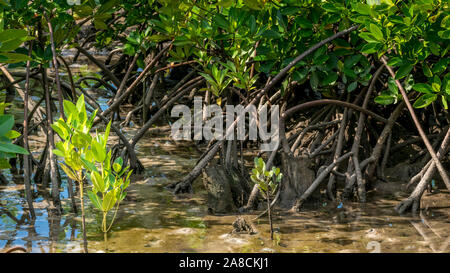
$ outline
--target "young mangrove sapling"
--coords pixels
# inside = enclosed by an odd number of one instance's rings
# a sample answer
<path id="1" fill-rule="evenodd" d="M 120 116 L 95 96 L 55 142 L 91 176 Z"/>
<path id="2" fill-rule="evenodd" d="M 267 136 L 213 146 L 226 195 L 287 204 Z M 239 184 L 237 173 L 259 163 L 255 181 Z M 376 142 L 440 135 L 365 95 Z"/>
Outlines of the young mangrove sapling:
<path id="1" fill-rule="evenodd" d="M 262 158 L 255 157 L 254 162 L 255 166 L 252 170 L 251 180 L 258 186 L 258 188 L 265 199 L 266 199 L 268 207 L 268 213 L 270 228 L 271 240 L 273 240 L 273 230 L 270 201 L 272 197 L 275 193 L 277 189 L 278 185 L 282 178 L 282 174 L 279 168 L 273 167 L 270 171 L 266 170 L 266 165 Z"/>

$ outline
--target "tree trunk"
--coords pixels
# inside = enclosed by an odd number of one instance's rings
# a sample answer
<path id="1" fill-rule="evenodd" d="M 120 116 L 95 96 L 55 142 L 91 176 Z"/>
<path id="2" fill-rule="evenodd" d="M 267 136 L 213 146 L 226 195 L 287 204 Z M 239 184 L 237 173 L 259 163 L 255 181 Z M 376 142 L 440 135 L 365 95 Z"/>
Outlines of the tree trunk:
<path id="1" fill-rule="evenodd" d="M 282 207 L 287 208 L 291 208 L 294 204 L 297 199 L 311 186 L 315 178 L 315 172 L 311 168 L 311 161 L 308 157 L 304 156 L 299 157 L 295 157 L 287 153 L 282 152 L 282 168 L 283 178 L 281 182 L 280 189 L 280 196 L 279 200 Z"/>
<path id="2" fill-rule="evenodd" d="M 225 167 L 222 165 L 214 165 L 205 169 L 204 173 L 205 177 L 203 181 L 205 187 L 208 192 L 208 208 L 211 213 L 226 213 L 235 212 L 237 208 L 243 206 L 245 201 L 247 200 L 250 192 L 250 183 L 247 177 L 242 175 L 239 169 L 234 167 Z"/>

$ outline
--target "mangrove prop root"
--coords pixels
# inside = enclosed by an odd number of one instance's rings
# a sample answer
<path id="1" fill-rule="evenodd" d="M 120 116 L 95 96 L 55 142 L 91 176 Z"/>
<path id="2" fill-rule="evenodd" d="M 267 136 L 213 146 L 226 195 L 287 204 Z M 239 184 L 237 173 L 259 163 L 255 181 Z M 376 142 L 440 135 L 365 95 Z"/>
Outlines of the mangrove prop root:
<path id="1" fill-rule="evenodd" d="M 145 133 L 160 116 L 172 105 L 181 98 L 182 95 L 204 83 L 205 80 L 200 76 L 190 81 L 188 86 L 180 91 L 177 95 L 170 100 L 153 115 L 150 120 L 148 120 L 136 134 L 131 141 L 131 146 L 134 147 L 137 143 L 144 135 Z"/>
<path id="2" fill-rule="evenodd" d="M 436 165 L 434 161 L 430 160 L 431 163 L 426 165 L 421 172 L 425 171 L 424 174 L 420 181 L 414 190 L 409 197 L 405 200 L 399 203 L 396 207 L 396 211 L 402 215 L 407 209 L 411 208 L 413 214 L 416 214 L 420 206 L 420 200 L 423 194 L 434 174 L 436 169 Z M 450 128 L 449 128 L 439 149 L 437 155 L 438 159 L 444 156 L 447 152 L 450 141 Z"/>
<path id="3" fill-rule="evenodd" d="M 380 157 L 384 144 L 396 121 L 401 114 L 405 106 L 404 102 L 400 102 L 397 106 L 389 118 L 388 121 L 384 127 L 382 132 L 378 138 L 377 137 L 377 142 L 369 158 L 371 158 L 373 163 L 366 171 L 366 176 L 369 180 L 371 178 L 375 170 L 375 168 Z M 350 196 L 350 194 L 353 189 L 353 185 L 354 181 L 350 180 L 346 180 L 346 185 L 344 191 L 344 196 Z M 347 177 L 350 177 L 351 171 L 346 173 Z"/>
<path id="4" fill-rule="evenodd" d="M 24 177 L 25 191 L 27 202 L 29 209 L 31 218 L 34 219 L 36 218 L 33 204 L 33 200 L 31 182 L 31 169 L 32 167 L 30 157 L 32 157 L 31 152 L 30 155 L 24 155 L 23 160 L 24 158 Z M 24 100 L 24 111 L 23 134 L 23 138 L 24 148 L 29 151 L 28 134 L 28 124 L 29 126 L 28 117 L 28 104 L 30 85 L 29 87 L 30 79 L 30 60 L 28 60 L 26 64 L 26 76 Z M 28 56 L 31 57 L 32 51 L 32 42 L 30 42 L 29 52 Z"/>
<path id="5" fill-rule="evenodd" d="M 419 121 L 409 100 L 403 87 L 399 81 L 395 79 L 395 82 L 400 91 L 412 118 L 417 129 L 425 145 L 433 160 L 433 161 L 437 168 L 444 182 L 450 191 L 450 180 L 447 173 L 442 165 L 433 149 L 433 148 L 421 126 Z M 393 78 L 395 78 L 395 74 L 391 67 L 387 63 L 386 58 L 384 55 L 381 59 L 384 64 Z"/>
<path id="6" fill-rule="evenodd" d="M 341 123 L 340 125 L 339 134 L 334 154 L 333 161 L 334 162 L 340 157 L 343 149 L 344 140 L 345 136 L 345 130 L 347 127 L 348 113 L 348 109 L 347 107 L 344 111 Z M 331 200 L 335 200 L 333 189 L 335 185 L 336 176 L 332 173 L 338 169 L 335 167 L 330 175 L 329 180 L 327 184 L 327 191 L 326 191 L 328 196 Z"/>
<path id="7" fill-rule="evenodd" d="M 365 200 L 365 189 L 362 188 L 364 184 L 362 180 L 362 176 L 360 166 L 355 166 L 354 163 L 359 164 L 359 149 L 360 145 L 366 117 L 364 113 L 360 113 L 352 147 L 351 149 L 353 156 L 349 162 L 347 169 L 347 173 L 351 173 L 354 169 L 357 175 L 358 192 L 360 200 Z M 367 109 L 368 103 L 371 95 L 374 89 L 376 81 L 379 77 L 385 66 L 381 65 L 374 74 L 368 89 L 362 105 L 362 109 Z"/>
<path id="8" fill-rule="evenodd" d="M 47 126 L 47 132 L 49 144 L 49 148 L 48 153 L 49 153 L 50 169 L 51 188 L 53 205 L 56 209 L 58 214 L 62 211 L 59 186 L 60 182 L 58 179 L 58 173 L 57 175 L 58 169 L 56 159 L 56 157 L 53 152 L 53 149 L 55 149 L 54 132 L 51 126 Z M 41 70 L 43 79 L 43 83 L 45 95 L 46 106 L 47 120 L 48 124 L 52 124 L 53 122 L 52 112 L 50 102 L 51 104 L 51 98 L 48 81 L 47 74 L 45 68 L 41 67 Z"/>
<path id="9" fill-rule="evenodd" d="M 117 109 L 121 104 L 134 90 L 139 83 L 144 79 L 147 74 L 151 69 L 157 63 L 160 58 L 162 58 L 165 53 L 169 48 L 171 44 L 170 42 L 169 44 L 164 47 L 152 60 L 132 83 L 120 96 L 113 101 L 115 102 L 111 104 L 109 108 L 108 108 L 104 111 L 98 111 L 105 116 L 107 116 L 113 111 Z M 97 117 L 94 121 L 94 125 L 101 121 Z M 116 85 L 119 87 L 120 83 Z"/>
<path id="10" fill-rule="evenodd" d="M 243 111 L 248 110 L 247 108 L 258 103 L 265 94 L 269 91 L 281 80 L 285 77 L 289 70 L 307 56 L 312 53 L 319 48 L 329 42 L 335 39 L 345 35 L 357 29 L 359 27 L 356 25 L 337 33 L 329 37 L 314 45 L 310 48 L 301 54 L 292 61 L 277 74 L 272 80 L 268 81 L 264 88 L 260 91 L 257 94 L 247 106 Z M 211 150 L 205 158 L 209 160 L 203 160 L 187 175 L 178 183 L 184 184 L 188 183 L 192 183 L 200 174 L 202 169 L 205 167 L 218 151 L 224 140 L 220 140 L 222 141 L 217 142 L 218 146 Z M 236 119 L 227 131 L 226 136 L 233 132 L 236 125 L 240 118 L 238 116 Z M 378 117 L 383 118 L 377 115 Z"/>
<path id="11" fill-rule="evenodd" d="M 57 87 L 58 100 L 59 104 L 60 116 L 61 118 L 64 117 L 63 102 L 63 98 L 60 80 L 59 77 L 59 63 L 58 65 L 56 50 L 54 40 L 53 27 L 49 18 L 47 15 L 46 11 L 44 9 L 43 14 L 48 24 L 49 31 L 50 35 L 50 42 L 52 54 L 52 59 L 55 72 L 55 79 Z"/>
<path id="12" fill-rule="evenodd" d="M 328 175 L 335 167 L 338 164 L 344 160 L 352 156 L 352 152 L 350 152 L 345 154 L 336 160 L 323 170 L 320 174 L 313 182 L 307 190 L 303 193 L 299 199 L 297 199 L 294 205 L 291 209 L 290 211 L 295 212 L 299 211 L 299 210 L 301 206 L 308 197 L 316 190 L 319 185 Z"/>
<path id="13" fill-rule="evenodd" d="M 121 83 L 120 82 L 117 78 L 104 64 L 99 61 L 87 51 L 87 50 L 80 46 L 75 47 L 91 61 L 99 67 L 108 77 L 116 86 L 120 86 Z"/>

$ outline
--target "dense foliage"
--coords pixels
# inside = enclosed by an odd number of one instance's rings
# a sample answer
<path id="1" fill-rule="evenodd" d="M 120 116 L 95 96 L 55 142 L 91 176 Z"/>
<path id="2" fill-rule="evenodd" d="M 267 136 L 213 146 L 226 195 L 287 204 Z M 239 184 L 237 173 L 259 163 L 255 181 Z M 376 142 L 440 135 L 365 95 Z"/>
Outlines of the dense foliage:
<path id="1" fill-rule="evenodd" d="M 403 79 L 408 91 L 412 89 L 422 94 L 415 102 L 415 107 L 425 107 L 438 98 L 446 109 L 449 92 L 448 56 L 450 33 L 450 22 L 449 7 L 446 1 L 423 0 L 419 1 L 368 1 L 364 4 L 359 1 L 153 1 L 83 1 L 79 5 L 74 1 L 34 1 L 29 5 L 24 1 L 6 1 L 2 2 L 4 31 L 0 37 L 3 62 L 15 62 L 25 59 L 27 50 L 23 48 L 14 49 L 28 38 L 24 35 L 26 28 L 33 37 L 46 26 L 43 9 L 50 14 L 57 53 L 64 47 L 77 46 L 76 36 L 82 26 L 80 22 L 91 21 L 96 29 L 95 40 L 98 47 L 107 46 L 115 41 L 122 41 L 124 54 L 134 55 L 141 52 L 137 62 L 139 67 L 144 68 L 145 52 L 164 40 L 174 43 L 170 49 L 168 62 L 181 62 L 193 59 L 200 64 L 215 96 L 219 97 L 228 84 L 245 91 L 255 88 L 259 73 L 251 73 L 251 67 L 267 76 L 275 75 L 305 49 L 331 35 L 337 30 L 343 30 L 354 24 L 359 24 L 359 31 L 350 34 L 350 39 L 341 38 L 334 40 L 332 46 L 325 45 L 292 69 L 283 86 L 290 81 L 309 82 L 311 88 L 326 97 L 336 97 L 339 91 L 351 92 L 362 86 L 367 86 L 372 74 L 369 55 L 376 59 L 384 55 L 389 58 L 389 65 L 398 68 L 396 79 Z M 49 65 L 52 56 L 50 39 L 40 36 L 39 43 L 35 43 L 32 57 L 35 64 Z M 387 88 L 381 91 L 375 102 L 386 105 L 397 102 L 400 97 L 394 83 L 390 80 Z M 116 12 L 123 18 L 117 20 Z"/>

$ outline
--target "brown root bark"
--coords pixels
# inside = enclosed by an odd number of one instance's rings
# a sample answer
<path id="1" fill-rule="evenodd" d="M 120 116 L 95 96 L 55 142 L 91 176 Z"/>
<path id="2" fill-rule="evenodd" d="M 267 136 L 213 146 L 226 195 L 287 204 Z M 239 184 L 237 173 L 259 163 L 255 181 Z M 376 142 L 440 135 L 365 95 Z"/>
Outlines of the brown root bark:
<path id="1" fill-rule="evenodd" d="M 412 213 L 416 214 L 420 207 L 420 200 L 422 196 L 434 174 L 436 170 L 436 165 L 434 161 L 430 160 L 430 164 L 426 165 L 420 173 L 425 173 L 424 174 L 420 181 L 414 190 L 409 197 L 405 200 L 399 203 L 396 207 L 397 213 L 403 214 L 406 210 L 411 209 Z M 438 159 L 442 158 L 447 152 L 450 141 L 450 128 L 449 128 L 439 149 L 437 155 Z"/>
<path id="2" fill-rule="evenodd" d="M 401 113 L 405 105 L 402 101 L 395 109 L 392 113 L 387 122 L 382 132 L 378 138 L 375 146 L 372 152 L 370 157 L 372 162 L 366 171 L 366 176 L 369 180 L 373 176 L 377 163 L 381 155 L 382 150 L 385 142 L 389 135 L 396 121 L 401 114 Z M 345 188 L 343 194 L 343 199 L 349 199 L 353 193 L 353 189 L 355 180 L 351 179 L 347 179 Z M 350 178 L 353 171 L 348 171 L 346 174 L 347 177 Z"/>
<path id="3" fill-rule="evenodd" d="M 314 45 L 304 52 L 298 56 L 293 60 L 285 67 L 272 79 L 268 81 L 264 88 L 260 91 L 258 91 L 256 96 L 249 103 L 246 108 L 259 102 L 260 102 L 261 98 L 267 94 L 272 88 L 284 78 L 292 67 L 309 55 L 322 46 L 335 39 L 345 35 L 357 29 L 359 27 L 356 25 L 337 33 L 329 37 Z M 174 187 L 176 192 L 180 192 L 186 190 L 192 190 L 191 185 L 190 185 L 201 172 L 201 171 L 208 163 L 214 156 L 218 151 L 220 146 L 223 144 L 223 140 L 217 142 L 215 148 L 210 150 L 208 154 L 198 165 L 181 181 L 177 183 Z M 239 120 L 239 116 L 226 132 L 225 138 L 232 132 L 233 132 L 236 125 Z M 375 114 L 374 115 L 384 120 L 383 118 Z M 328 102 L 323 104 L 329 104 Z"/>
<path id="4" fill-rule="evenodd" d="M 446 171 L 439 160 L 433 148 L 421 126 L 419 121 L 416 116 L 413 108 L 403 87 L 399 81 L 395 79 L 395 82 L 400 91 L 412 118 L 417 129 L 428 151 L 431 156 L 434 163 L 439 172 L 439 173 L 447 187 L 450 189 L 450 179 Z M 386 58 L 384 55 L 381 59 L 384 64 L 393 78 L 395 78 L 395 74 L 391 67 L 387 63 Z"/>
<path id="5" fill-rule="evenodd" d="M 311 162 L 309 158 L 305 156 L 299 157 L 295 157 L 287 153 L 282 152 L 282 166 L 283 180 L 280 186 L 280 194 L 279 203 L 282 207 L 289 208 L 293 206 L 298 197 L 303 195 L 306 190 L 312 185 L 315 179 L 315 172 L 311 168 Z"/>
<path id="6" fill-rule="evenodd" d="M 47 121 L 48 124 L 47 129 L 47 133 L 49 144 L 48 154 L 50 163 L 50 171 L 51 189 L 53 205 L 55 210 L 57 214 L 61 212 L 60 189 L 59 190 L 60 181 L 57 179 L 59 178 L 56 157 L 53 152 L 55 148 L 54 133 L 53 129 L 49 125 L 53 123 L 53 120 L 51 106 L 50 104 L 51 100 L 49 86 L 46 72 L 45 68 L 41 67 L 43 79 L 43 84 L 44 88 L 46 105 Z"/>
<path id="7" fill-rule="evenodd" d="M 205 169 L 204 175 L 205 173 L 204 185 L 208 193 L 208 210 L 212 213 L 226 213 L 235 212 L 240 207 L 244 205 L 244 203 L 248 198 L 250 191 L 250 182 L 246 176 L 242 175 L 238 169 L 234 167 L 228 167 L 220 165 L 214 165 Z"/>
<path id="8" fill-rule="evenodd" d="M 359 152 L 362 135 L 364 127 L 364 121 L 366 120 L 366 116 L 364 113 L 360 113 L 352 147 L 351 151 L 353 154 L 347 168 L 347 174 L 349 174 L 355 170 L 358 187 L 358 194 L 360 201 L 365 202 L 365 187 L 361 171 L 359 164 Z M 375 83 L 385 66 L 380 66 L 374 74 L 364 99 L 362 106 L 363 109 L 367 109 L 368 104 L 372 93 L 375 87 Z"/>
<path id="9" fill-rule="evenodd" d="M 292 212 L 296 212 L 299 211 L 302 205 L 313 193 L 318 187 L 321 182 L 325 179 L 336 166 L 337 165 L 344 160 L 352 156 L 351 152 L 345 154 L 332 163 L 323 170 L 308 188 L 295 202 L 291 209 Z"/>

